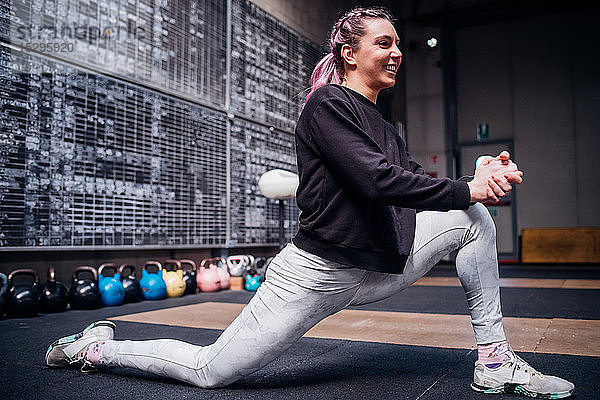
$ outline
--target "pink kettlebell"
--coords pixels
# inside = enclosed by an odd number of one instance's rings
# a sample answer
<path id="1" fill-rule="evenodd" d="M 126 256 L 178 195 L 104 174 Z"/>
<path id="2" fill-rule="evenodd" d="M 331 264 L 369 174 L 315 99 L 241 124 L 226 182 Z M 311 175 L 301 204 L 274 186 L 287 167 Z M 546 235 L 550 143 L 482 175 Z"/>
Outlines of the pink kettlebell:
<path id="1" fill-rule="evenodd" d="M 221 284 L 221 279 L 218 270 L 217 263 L 221 260 L 220 256 L 215 258 L 209 258 L 202 260 L 201 264 L 197 272 L 197 284 L 200 291 L 207 292 L 214 292 L 220 290 Z"/>
<path id="2" fill-rule="evenodd" d="M 220 280 L 220 289 L 222 290 L 229 289 L 230 287 L 230 275 L 227 269 L 227 264 L 225 259 L 224 258 L 220 258 L 217 264 L 217 270 L 219 274 Z"/>

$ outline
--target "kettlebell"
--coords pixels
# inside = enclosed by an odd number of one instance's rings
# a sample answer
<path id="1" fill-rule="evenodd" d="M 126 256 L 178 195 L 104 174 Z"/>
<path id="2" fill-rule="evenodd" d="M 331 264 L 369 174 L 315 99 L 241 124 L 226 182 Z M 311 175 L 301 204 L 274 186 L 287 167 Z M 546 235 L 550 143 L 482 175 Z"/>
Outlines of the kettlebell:
<path id="1" fill-rule="evenodd" d="M 247 255 L 245 255 L 248 261 L 247 266 L 245 271 L 247 271 L 254 266 L 255 262 L 255 257 L 249 254 Z"/>
<path id="2" fill-rule="evenodd" d="M 261 282 L 264 282 L 267 267 L 268 263 L 267 259 L 264 257 L 256 257 L 253 268 L 256 270 L 257 274 L 261 276 Z"/>
<path id="3" fill-rule="evenodd" d="M 40 310 L 39 276 L 31 269 L 18 269 L 11 272 L 8 277 L 8 289 L 6 295 L 6 315 L 9 317 L 32 317 L 37 316 Z M 14 278 L 18 275 L 29 275 L 34 278 L 32 283 L 28 284 L 23 284 L 15 285 Z"/>
<path id="4" fill-rule="evenodd" d="M 214 292 L 220 290 L 220 277 L 217 268 L 217 262 L 222 259 L 219 257 L 211 258 L 203 259 L 201 263 L 200 267 L 197 273 L 197 284 L 200 291 L 207 292 Z"/>
<path id="5" fill-rule="evenodd" d="M 193 260 L 185 259 L 181 259 L 180 262 L 182 266 L 183 272 L 183 279 L 186 286 L 185 293 L 183 294 L 195 294 L 197 289 L 197 285 L 196 276 L 197 268 L 196 264 Z M 191 267 L 191 269 L 185 269 L 183 265 L 187 265 Z"/>
<path id="6" fill-rule="evenodd" d="M 105 263 L 100 266 L 98 270 L 99 276 L 99 290 L 101 295 L 101 299 L 104 306 L 117 306 L 123 303 L 125 295 L 125 290 L 121 282 L 121 277 L 117 269 L 116 263 Z M 111 268 L 114 271 L 112 276 L 105 276 L 104 271 Z"/>
<path id="7" fill-rule="evenodd" d="M 224 258 L 220 258 L 217 262 L 217 271 L 219 275 L 220 281 L 220 288 L 221 290 L 225 290 L 230 288 L 230 275 L 227 269 L 227 264 L 225 259 Z"/>
<path id="8" fill-rule="evenodd" d="M 247 256 L 243 255 L 232 255 L 227 258 L 227 264 L 228 270 L 231 276 L 243 276 L 245 271 L 248 266 L 249 260 Z"/>
<path id="9" fill-rule="evenodd" d="M 244 277 L 245 283 L 245 289 L 249 291 L 256 291 L 261 284 L 261 275 L 257 273 L 257 272 L 254 268 L 250 268 L 247 272 Z"/>
<path id="10" fill-rule="evenodd" d="M 47 281 L 41 288 L 41 310 L 45 313 L 53 313 L 65 311 L 68 305 L 68 293 L 66 287 L 62 283 L 55 280 L 55 268 L 49 267 L 47 274 Z"/>
<path id="11" fill-rule="evenodd" d="M 97 280 L 98 276 L 95 268 L 88 266 L 77 266 L 73 273 L 71 286 L 69 292 L 69 302 L 72 309 L 96 309 L 101 307 L 102 303 Z M 92 274 L 92 279 L 80 279 L 80 275 L 84 272 L 88 272 Z"/>
<path id="12" fill-rule="evenodd" d="M 136 277 L 135 272 L 135 267 L 130 264 L 122 264 L 119 268 L 119 273 L 121 276 L 121 281 L 125 291 L 124 303 L 128 303 L 138 302 L 141 300 L 142 296 L 140 284 Z M 124 271 L 127 269 L 130 269 L 131 271 L 129 275 L 125 275 Z"/>
<path id="13" fill-rule="evenodd" d="M 166 284 L 162 277 L 162 265 L 156 261 L 147 261 L 142 272 L 142 277 L 140 281 L 140 285 L 144 299 L 149 300 L 157 300 L 164 299 L 167 295 L 167 289 Z M 151 266 L 157 267 L 157 273 L 150 273 L 147 268 Z"/>
<path id="14" fill-rule="evenodd" d="M 0 318 L 2 318 L 4 314 L 5 304 L 5 296 L 8 286 L 8 279 L 6 275 L 0 272 Z"/>
<path id="15" fill-rule="evenodd" d="M 164 280 L 166 284 L 167 288 L 167 297 L 179 297 L 183 296 L 186 288 L 185 283 L 183 279 L 183 272 L 180 261 L 176 260 L 165 260 L 165 266 L 162 271 Z M 175 270 L 168 270 L 166 265 L 171 265 L 175 266 Z"/>

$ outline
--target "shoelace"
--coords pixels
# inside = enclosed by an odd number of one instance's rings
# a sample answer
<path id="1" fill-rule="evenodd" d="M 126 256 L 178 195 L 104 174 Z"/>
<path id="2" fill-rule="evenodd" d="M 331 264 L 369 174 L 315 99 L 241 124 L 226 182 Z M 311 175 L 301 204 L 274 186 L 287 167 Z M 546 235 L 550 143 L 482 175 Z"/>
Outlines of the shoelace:
<path id="1" fill-rule="evenodd" d="M 85 373 L 97 371 L 97 367 L 95 366 L 89 361 L 85 358 L 89 346 L 86 346 L 73 357 L 72 359 L 68 360 L 70 365 L 81 363 L 82 364 L 80 368 L 81 372 Z"/>
<path id="2" fill-rule="evenodd" d="M 514 356 L 516 360 L 515 365 L 518 370 L 522 370 L 526 373 L 530 374 L 532 376 L 536 375 L 541 376 L 542 374 L 531 366 L 519 356 L 517 354 L 513 353 L 513 357 Z"/>
<path id="3" fill-rule="evenodd" d="M 86 373 L 93 372 L 97 371 L 97 367 L 95 366 L 90 362 L 84 359 L 83 364 L 80 369 L 82 373 Z"/>
<path id="4" fill-rule="evenodd" d="M 536 370 L 520 357 L 518 355 L 511 351 L 514 360 L 508 362 L 513 366 L 513 368 L 511 377 L 511 381 L 514 380 L 514 375 L 517 370 L 522 371 L 532 376 L 544 376 L 540 372 Z"/>

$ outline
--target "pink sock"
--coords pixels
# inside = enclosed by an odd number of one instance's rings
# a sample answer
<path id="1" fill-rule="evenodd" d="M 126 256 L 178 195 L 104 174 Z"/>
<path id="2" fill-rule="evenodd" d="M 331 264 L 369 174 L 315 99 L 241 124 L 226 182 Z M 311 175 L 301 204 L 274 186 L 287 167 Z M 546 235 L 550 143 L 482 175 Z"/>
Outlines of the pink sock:
<path id="1" fill-rule="evenodd" d="M 101 361 L 102 355 L 102 351 L 105 344 L 104 340 L 103 342 L 99 342 L 93 343 L 88 347 L 86 355 L 86 359 L 92 363 L 94 365 L 101 365 L 104 363 Z"/>
<path id="2" fill-rule="evenodd" d="M 496 368 L 500 366 L 504 361 L 505 355 L 508 351 L 509 347 L 507 341 L 503 340 L 504 341 L 495 342 L 485 345 L 478 345 L 478 360 L 489 368 Z"/>

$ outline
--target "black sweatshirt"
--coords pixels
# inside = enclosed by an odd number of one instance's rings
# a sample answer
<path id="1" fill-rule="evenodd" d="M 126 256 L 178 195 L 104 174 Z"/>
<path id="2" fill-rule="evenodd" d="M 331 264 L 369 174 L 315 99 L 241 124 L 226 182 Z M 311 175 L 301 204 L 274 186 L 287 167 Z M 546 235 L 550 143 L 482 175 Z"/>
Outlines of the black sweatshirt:
<path id="1" fill-rule="evenodd" d="M 405 144 L 392 125 L 383 119 L 375 104 L 359 93 L 339 85 L 326 85 L 315 91 L 306 103 L 296 126 L 296 149 L 300 182 L 297 192 L 297 203 L 301 211 L 298 232 L 292 241 L 296 246 L 325 259 L 367 270 L 391 273 L 402 273 L 414 240 L 416 209 L 425 210 L 467 209 L 470 204 L 470 192 L 466 183 L 445 178 L 433 178 L 424 174 L 423 168 L 407 153 Z"/>

